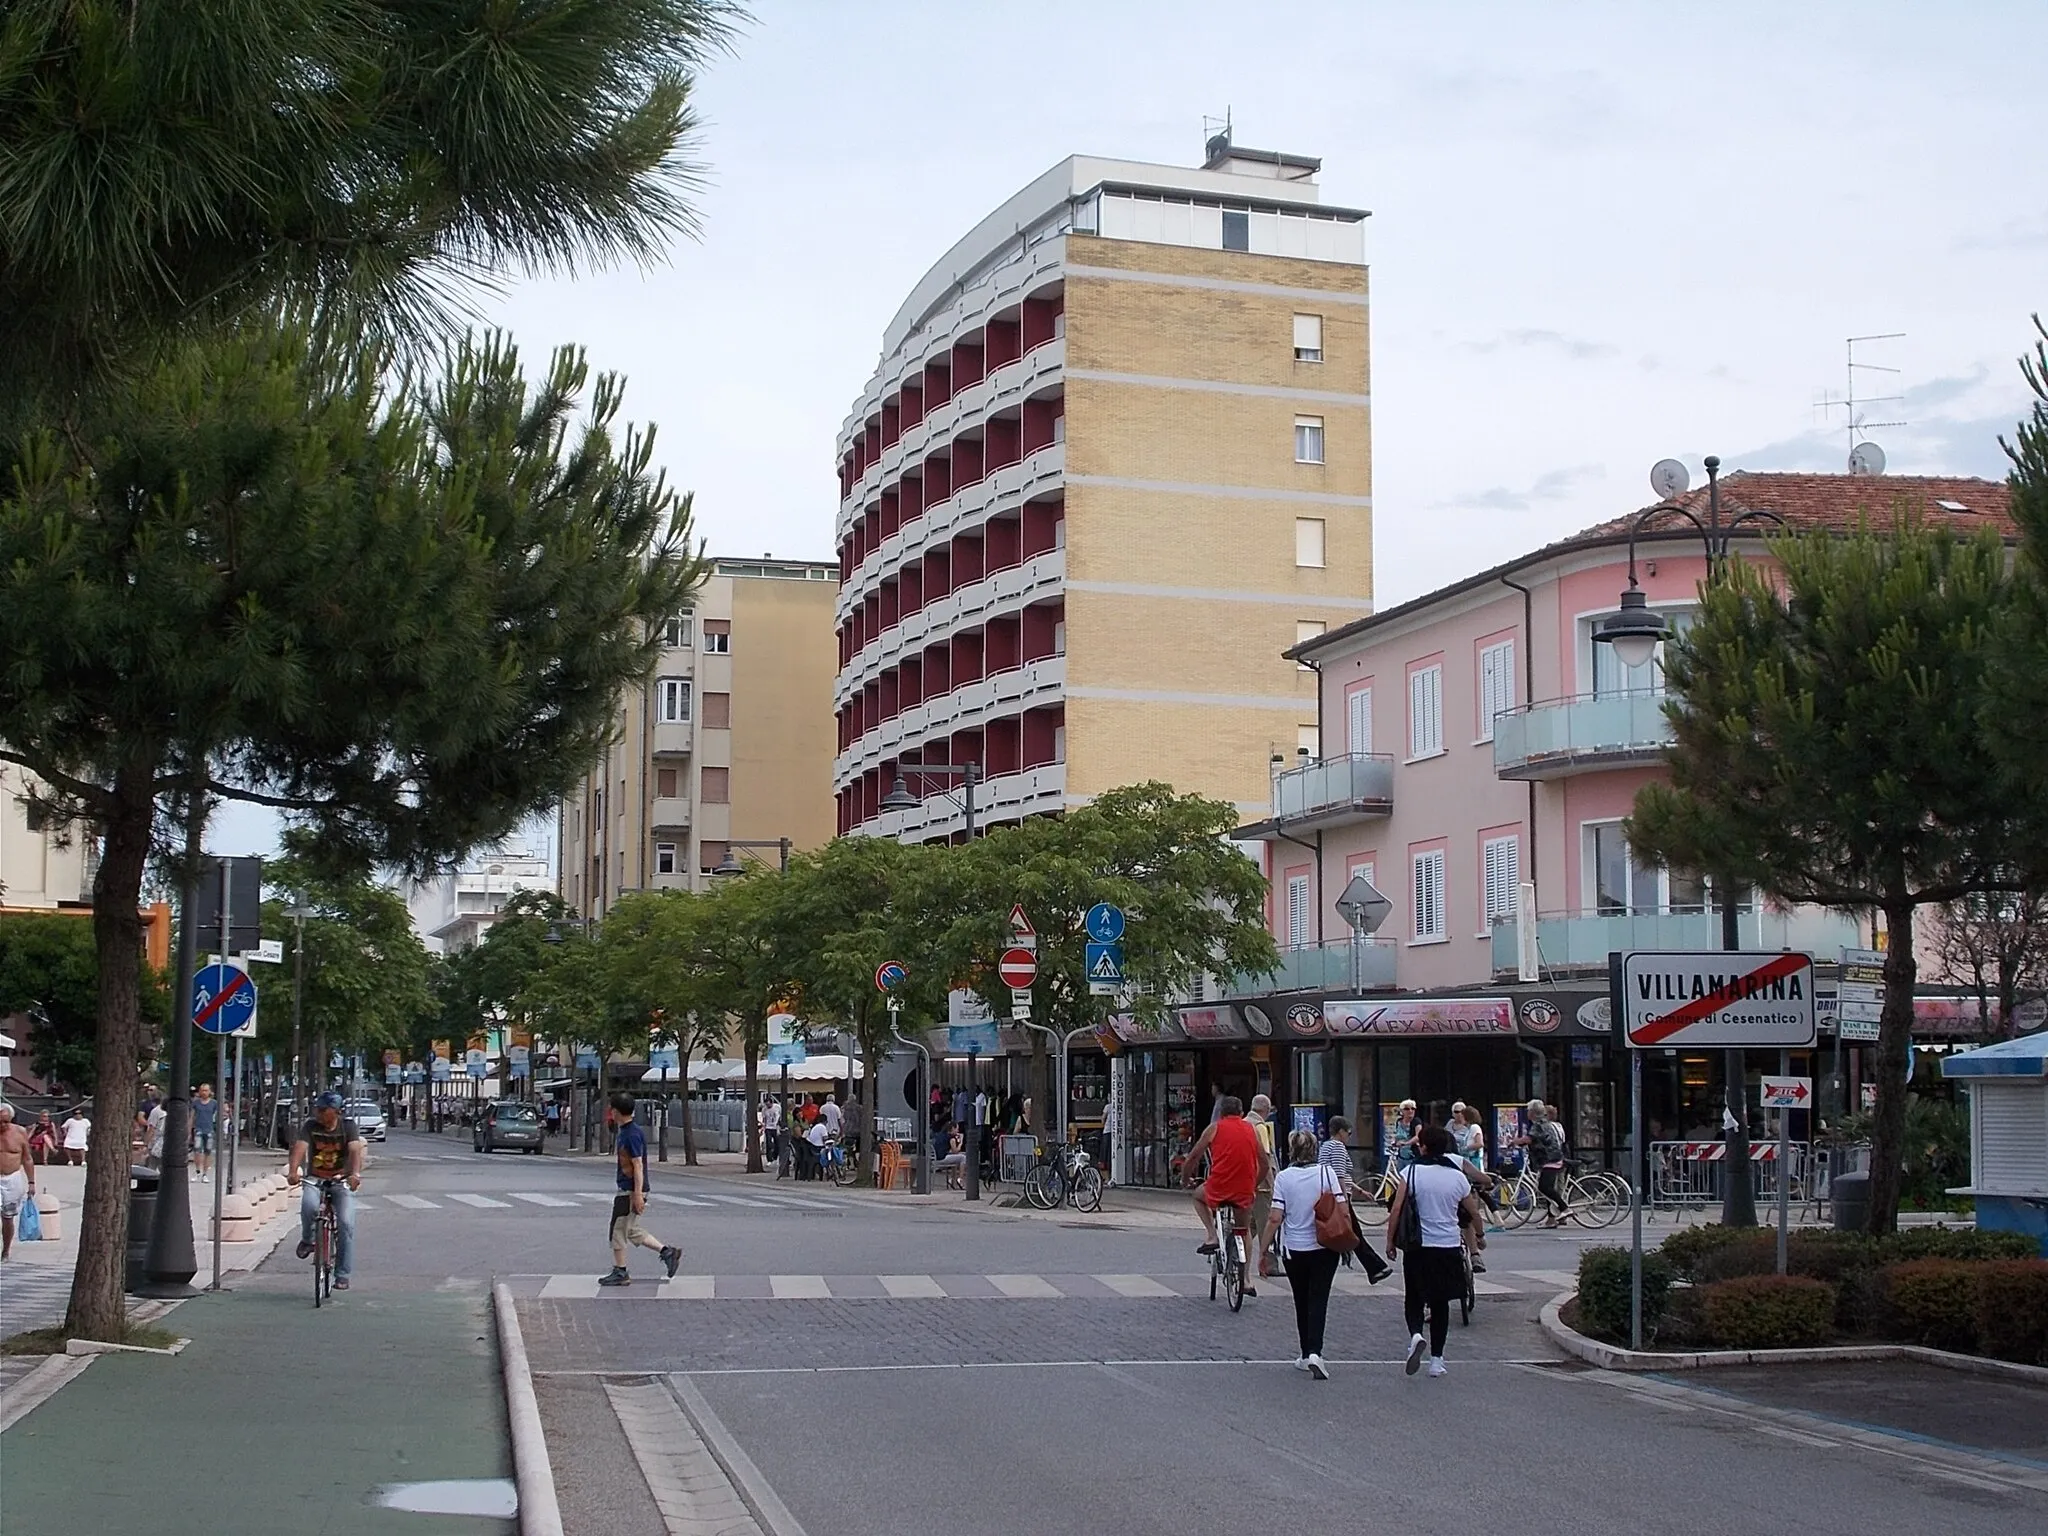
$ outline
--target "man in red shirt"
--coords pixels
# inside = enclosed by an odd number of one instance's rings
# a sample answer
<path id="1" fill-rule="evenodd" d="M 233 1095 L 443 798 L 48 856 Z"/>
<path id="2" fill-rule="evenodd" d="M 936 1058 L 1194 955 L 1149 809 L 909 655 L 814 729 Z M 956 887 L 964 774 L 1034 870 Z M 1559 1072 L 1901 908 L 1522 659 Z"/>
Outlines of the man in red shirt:
<path id="1" fill-rule="evenodd" d="M 1183 1164 L 1184 1182 L 1194 1185 L 1194 1176 L 1206 1151 L 1209 1161 L 1208 1177 L 1194 1188 L 1193 1198 L 1207 1235 L 1197 1252 L 1212 1255 L 1219 1245 L 1215 1210 L 1228 1205 L 1236 1211 L 1238 1231 L 1244 1233 L 1248 1257 L 1252 1238 L 1251 1213 L 1257 1189 L 1273 1177 L 1272 1159 L 1263 1147 L 1254 1127 L 1245 1119 L 1241 1100 L 1229 1095 L 1220 1100 L 1218 1117 L 1205 1129 L 1190 1150 Z M 1249 1284 L 1245 1294 L 1256 1294 Z"/>

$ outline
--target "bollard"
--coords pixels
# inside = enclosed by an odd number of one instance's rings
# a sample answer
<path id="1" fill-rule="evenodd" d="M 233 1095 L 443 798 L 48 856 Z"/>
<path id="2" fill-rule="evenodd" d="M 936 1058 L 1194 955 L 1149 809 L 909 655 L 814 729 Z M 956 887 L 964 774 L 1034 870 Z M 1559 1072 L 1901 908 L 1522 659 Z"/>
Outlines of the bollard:
<path id="1" fill-rule="evenodd" d="M 34 1199 L 41 1224 L 43 1239 L 47 1241 L 62 1241 L 62 1228 L 59 1202 L 52 1192 L 39 1189 Z"/>
<path id="2" fill-rule="evenodd" d="M 240 1194 L 227 1194 L 222 1197 L 219 1220 L 219 1237 L 222 1242 L 250 1242 L 254 1236 L 253 1209 L 250 1199 Z"/>

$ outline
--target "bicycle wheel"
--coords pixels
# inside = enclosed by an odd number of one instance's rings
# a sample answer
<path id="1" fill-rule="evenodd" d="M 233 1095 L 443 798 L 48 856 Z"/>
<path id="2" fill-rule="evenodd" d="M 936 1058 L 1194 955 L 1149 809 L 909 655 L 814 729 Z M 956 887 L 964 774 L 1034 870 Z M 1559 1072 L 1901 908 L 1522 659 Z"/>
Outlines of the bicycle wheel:
<path id="1" fill-rule="evenodd" d="M 1523 1177 L 1503 1183 L 1498 1202 L 1498 1214 L 1501 1226 L 1505 1229 L 1521 1228 L 1534 1214 L 1538 1203 L 1534 1184 Z"/>
<path id="2" fill-rule="evenodd" d="M 1460 1297 L 1461 1325 L 1468 1326 L 1476 1303 L 1476 1289 L 1470 1253 L 1466 1251 L 1462 1260 L 1463 1276 L 1463 1289 Z"/>
<path id="3" fill-rule="evenodd" d="M 1069 1196 L 1076 1210 L 1091 1213 L 1099 1209 L 1104 1189 L 1104 1182 L 1100 1171 L 1090 1164 L 1077 1170 L 1069 1188 Z"/>
<path id="4" fill-rule="evenodd" d="M 1214 1301 L 1217 1296 L 1219 1280 L 1224 1268 L 1224 1263 L 1220 1254 L 1211 1256 L 1211 1266 L 1209 1300 Z"/>
<path id="5" fill-rule="evenodd" d="M 1566 1185 L 1570 1215 L 1584 1226 L 1604 1227 L 1612 1224 L 1619 1219 L 1620 1212 L 1613 1189 L 1603 1181 L 1574 1181 Z"/>
<path id="6" fill-rule="evenodd" d="M 841 1187 L 851 1186 L 855 1181 L 857 1171 L 854 1162 L 842 1151 L 835 1159 L 832 1170 L 832 1182 Z"/>
<path id="7" fill-rule="evenodd" d="M 1225 1298 L 1231 1312 L 1240 1312 L 1243 1303 L 1245 1279 L 1244 1265 L 1241 1261 L 1234 1259 L 1225 1266 L 1224 1279 Z"/>
<path id="8" fill-rule="evenodd" d="M 1041 1210 L 1053 1210 L 1058 1203 L 1059 1193 L 1055 1183 L 1056 1174 L 1050 1165 L 1036 1164 L 1026 1171 L 1023 1182 L 1023 1190 L 1030 1204 Z"/>
<path id="9" fill-rule="evenodd" d="M 314 1297 L 316 1310 L 322 1305 L 325 1297 L 331 1294 L 330 1268 L 331 1264 L 331 1228 L 324 1214 L 316 1225 L 313 1271 Z"/>

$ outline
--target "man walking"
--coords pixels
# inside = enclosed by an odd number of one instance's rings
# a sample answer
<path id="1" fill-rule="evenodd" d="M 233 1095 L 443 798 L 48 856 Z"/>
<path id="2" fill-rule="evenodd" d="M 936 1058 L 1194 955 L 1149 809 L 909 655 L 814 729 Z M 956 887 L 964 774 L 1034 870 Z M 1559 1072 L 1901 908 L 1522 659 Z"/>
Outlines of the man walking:
<path id="1" fill-rule="evenodd" d="M 675 1276 L 682 1256 L 680 1248 L 664 1244 L 641 1224 L 648 1196 L 647 1153 L 645 1134 L 635 1121 L 635 1101 L 631 1095 L 623 1092 L 612 1095 L 607 1105 L 607 1121 L 614 1128 L 618 1194 L 614 1198 L 609 1232 L 613 1269 L 598 1281 L 602 1287 L 623 1287 L 633 1283 L 626 1266 L 629 1247 L 638 1246 L 657 1251 L 668 1277 Z"/>
<path id="2" fill-rule="evenodd" d="M 202 1181 L 210 1180 L 220 1105 L 214 1098 L 211 1084 L 202 1083 L 197 1086 L 192 1106 L 193 1174 Z"/>
<path id="3" fill-rule="evenodd" d="M 10 1257 L 16 1231 L 16 1219 L 25 1203 L 35 1196 L 35 1168 L 30 1156 L 28 1134 L 15 1123 L 15 1110 L 11 1104 L 0 1100 L 0 1261 Z"/>

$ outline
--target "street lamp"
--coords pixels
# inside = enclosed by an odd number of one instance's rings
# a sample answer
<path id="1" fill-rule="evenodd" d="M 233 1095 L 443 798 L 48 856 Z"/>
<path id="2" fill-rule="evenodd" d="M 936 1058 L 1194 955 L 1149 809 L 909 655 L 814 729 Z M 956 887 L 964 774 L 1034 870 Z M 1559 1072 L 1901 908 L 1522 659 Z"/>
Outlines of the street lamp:
<path id="1" fill-rule="evenodd" d="M 1711 580 L 1726 567 L 1735 533 L 1745 525 L 1788 526 L 1779 514 L 1759 509 L 1745 510 L 1724 523 L 1721 518 L 1718 485 L 1719 457 L 1709 455 L 1703 460 L 1708 476 L 1706 519 L 1676 501 L 1688 489 L 1689 477 L 1683 463 L 1666 458 L 1652 468 L 1651 484 L 1661 501 L 1630 520 L 1628 539 L 1628 585 L 1620 596 L 1618 609 L 1595 621 L 1592 640 L 1611 646 L 1618 662 L 1631 669 L 1651 661 L 1659 644 L 1675 637 L 1662 616 L 1650 610 L 1637 582 L 1636 541 L 1643 528 L 1660 519 L 1675 517 L 1690 523 L 1703 540 Z M 1746 1109 L 1746 1062 L 1743 1050 L 1730 1049 L 1725 1056 L 1728 1170 L 1722 1217 L 1724 1226 L 1755 1226 L 1757 1219 L 1750 1175 Z M 1740 949 L 1735 881 L 1724 875 L 1716 879 L 1724 951 Z M 1635 1149 L 1638 1184 L 1647 1165 L 1642 1146 Z"/>
<path id="2" fill-rule="evenodd" d="M 900 764 L 891 789 L 879 802 L 879 809 L 886 811 L 914 810 L 920 808 L 922 801 L 908 790 L 906 776 L 946 780 L 960 778 L 963 789 L 962 805 L 966 838 L 971 839 L 976 835 L 974 789 L 983 779 L 982 765 L 971 760 L 967 764 L 934 763 Z"/>
<path id="3" fill-rule="evenodd" d="M 786 873 L 793 844 L 792 838 L 782 837 L 771 839 L 726 839 L 726 852 L 720 863 L 712 868 L 711 873 L 714 877 L 727 877 L 742 874 L 744 868 L 734 854 L 736 849 L 778 849 L 778 869 Z"/>

